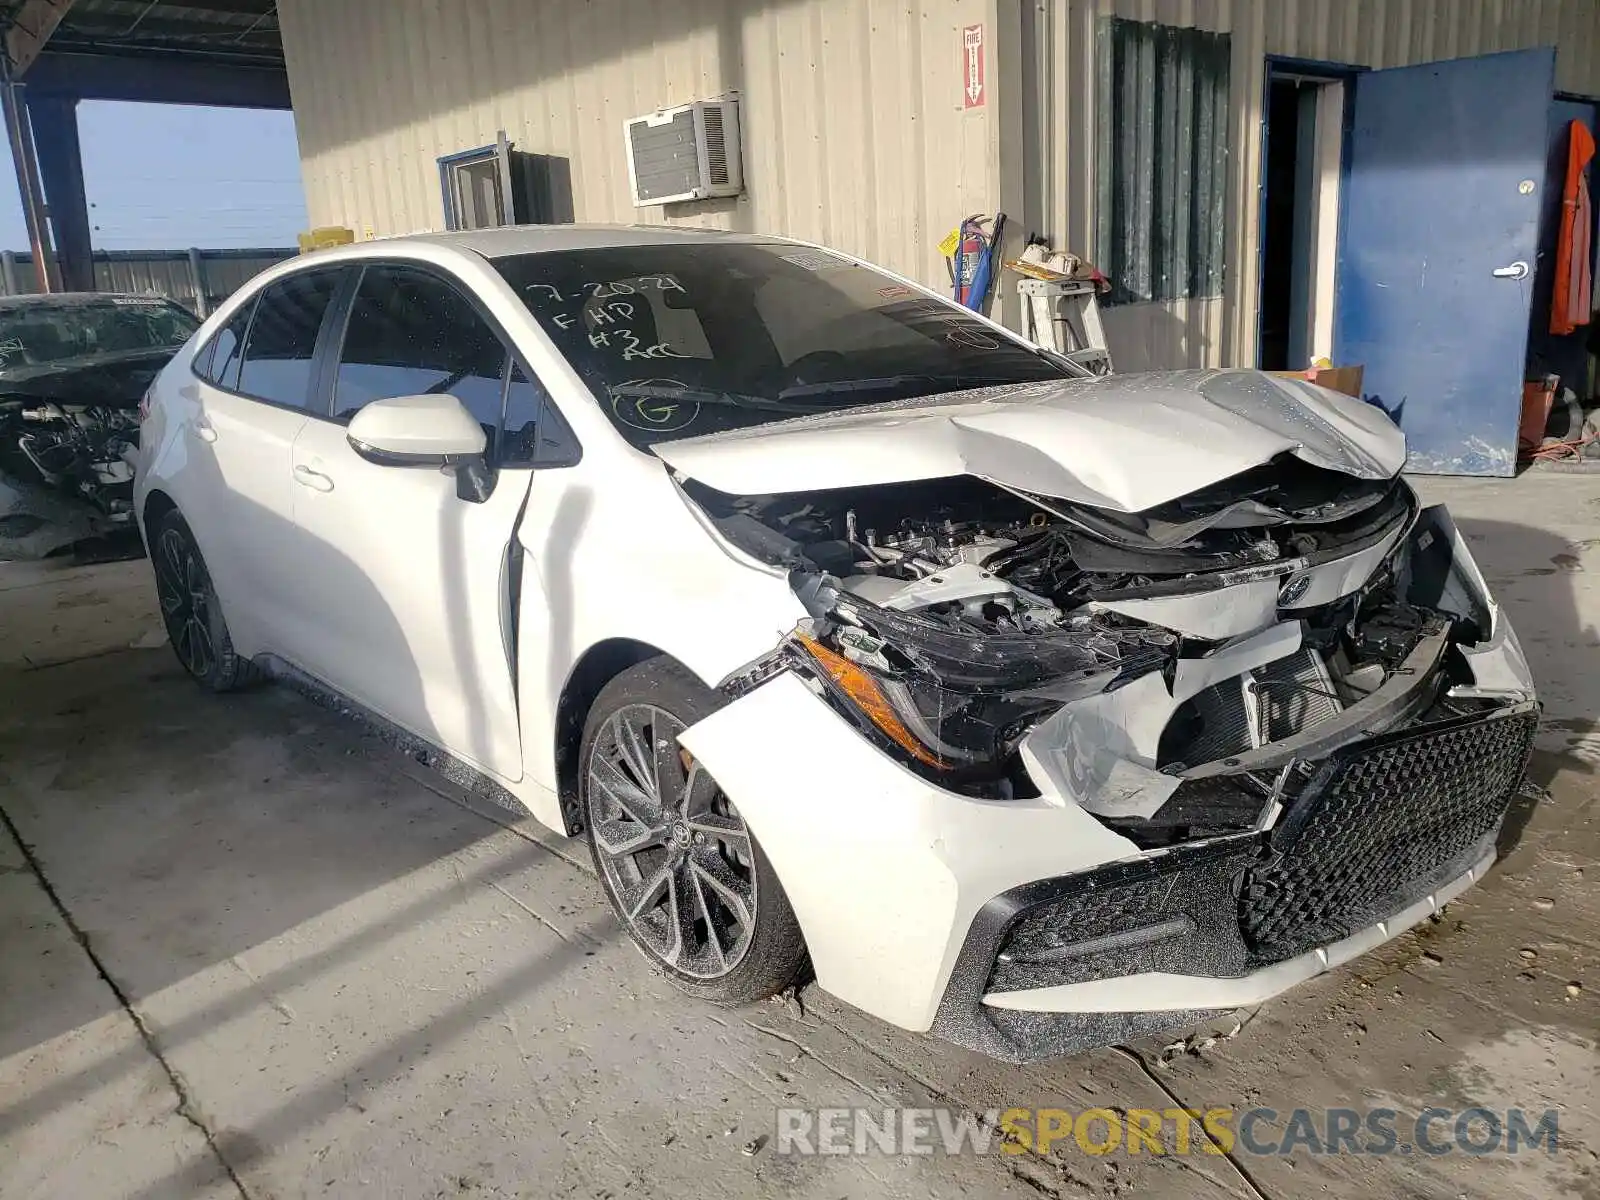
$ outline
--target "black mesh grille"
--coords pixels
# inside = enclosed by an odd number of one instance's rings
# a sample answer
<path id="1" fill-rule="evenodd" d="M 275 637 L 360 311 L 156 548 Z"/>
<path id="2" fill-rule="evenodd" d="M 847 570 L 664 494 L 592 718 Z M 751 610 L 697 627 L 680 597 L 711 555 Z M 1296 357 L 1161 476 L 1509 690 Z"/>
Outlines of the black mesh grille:
<path id="1" fill-rule="evenodd" d="M 1234 975 L 1248 968 L 1248 954 L 1241 941 L 1234 914 L 1238 879 L 1259 851 L 1256 838 L 1245 838 L 1207 846 L 1185 847 L 1156 858 L 1115 865 L 1065 883 L 1065 890 L 1028 907 L 1003 940 L 989 985 L 990 990 L 1010 990 L 1152 971 Z"/>
<path id="2" fill-rule="evenodd" d="M 1174 847 L 1166 853 L 1015 888 L 1006 898 L 1013 911 L 985 962 L 988 992 L 1050 986 L 1145 972 L 1231 977 L 1339 940 L 1387 918 L 1464 871 L 1484 852 L 1520 782 L 1536 728 L 1536 708 L 1527 703 L 1481 715 L 1432 723 L 1347 746 L 1316 765 L 1270 834 L 1240 836 Z"/>
<path id="3" fill-rule="evenodd" d="M 1480 717 L 1452 720 L 1347 747 L 1324 763 L 1273 835 L 1267 858 L 1247 871 L 1239 900 L 1239 923 L 1249 949 L 1261 959 L 1281 959 L 1342 938 L 1388 916 L 1464 870 L 1496 828 L 1523 774 L 1536 726 L 1536 713 L 1530 704 Z"/>

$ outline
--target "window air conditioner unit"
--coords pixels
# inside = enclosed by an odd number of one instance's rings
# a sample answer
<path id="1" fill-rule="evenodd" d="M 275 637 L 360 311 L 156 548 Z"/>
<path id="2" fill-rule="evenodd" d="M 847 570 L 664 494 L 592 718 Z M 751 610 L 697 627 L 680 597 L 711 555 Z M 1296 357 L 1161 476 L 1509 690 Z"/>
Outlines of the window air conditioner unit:
<path id="1" fill-rule="evenodd" d="M 623 122 L 634 206 L 639 207 L 738 194 L 743 190 L 737 98 L 701 101 L 665 109 Z"/>

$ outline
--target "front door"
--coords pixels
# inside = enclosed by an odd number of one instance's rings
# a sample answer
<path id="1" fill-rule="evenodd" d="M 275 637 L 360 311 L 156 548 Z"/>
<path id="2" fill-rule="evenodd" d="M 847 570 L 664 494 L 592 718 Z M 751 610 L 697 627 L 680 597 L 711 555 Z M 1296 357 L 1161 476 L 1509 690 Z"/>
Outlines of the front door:
<path id="1" fill-rule="evenodd" d="M 1424 473 L 1510 476 L 1514 469 L 1545 164 L 1546 128 L 1554 83 L 1554 49 L 1535 49 L 1370 72 L 1356 77 L 1338 276 L 1336 363 L 1365 365 L 1363 392 L 1399 422 L 1407 437 L 1409 471 Z"/>
<path id="2" fill-rule="evenodd" d="M 522 777 L 510 604 L 513 535 L 532 474 L 526 469 L 502 469 L 486 501 L 460 499 L 454 472 L 436 468 L 375 465 L 354 452 L 346 437 L 347 421 L 366 403 L 379 398 L 435 392 L 453 393 L 483 422 L 495 454 L 508 366 L 508 350 L 458 290 L 441 278 L 410 266 L 367 266 L 357 287 L 334 374 L 331 413 L 307 420 L 293 447 L 294 513 L 303 548 L 298 565 L 304 606 L 318 615 L 299 640 L 299 665 L 380 715 L 476 766 L 514 782 Z"/>

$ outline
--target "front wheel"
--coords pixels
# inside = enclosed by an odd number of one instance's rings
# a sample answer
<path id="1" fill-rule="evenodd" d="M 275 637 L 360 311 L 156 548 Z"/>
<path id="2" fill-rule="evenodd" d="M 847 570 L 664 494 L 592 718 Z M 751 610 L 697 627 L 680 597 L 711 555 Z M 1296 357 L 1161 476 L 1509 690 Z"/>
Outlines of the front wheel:
<path id="1" fill-rule="evenodd" d="M 799 924 L 767 857 L 734 806 L 707 771 L 676 740 L 686 728 L 715 711 L 722 699 L 674 661 L 662 656 L 619 673 L 601 692 L 588 716 L 582 744 L 580 786 L 591 852 L 609 901 L 637 947 L 673 983 L 690 994 L 725 1005 L 744 1004 L 776 994 L 795 982 L 808 965 Z"/>
<path id="2" fill-rule="evenodd" d="M 218 692 L 233 690 L 254 680 L 252 665 L 235 653 L 218 598 L 193 534 L 180 514 L 173 509 L 160 518 L 151 532 L 150 554 L 162 616 L 170 644 L 184 669 L 207 689 Z"/>

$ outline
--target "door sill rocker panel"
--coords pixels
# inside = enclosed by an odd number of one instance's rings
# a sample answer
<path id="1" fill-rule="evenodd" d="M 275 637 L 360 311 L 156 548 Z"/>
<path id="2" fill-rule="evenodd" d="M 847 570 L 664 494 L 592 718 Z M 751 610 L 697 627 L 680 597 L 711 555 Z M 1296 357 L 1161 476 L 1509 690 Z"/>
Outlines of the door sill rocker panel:
<path id="1" fill-rule="evenodd" d="M 516 781 L 504 780 L 400 725 L 376 710 L 326 684 L 276 654 L 262 654 L 251 661 L 274 681 L 285 684 L 321 708 L 353 719 L 376 736 L 408 757 L 442 776 L 472 795 L 488 801 L 520 817 L 534 817 L 532 809 L 509 789 Z"/>

